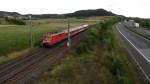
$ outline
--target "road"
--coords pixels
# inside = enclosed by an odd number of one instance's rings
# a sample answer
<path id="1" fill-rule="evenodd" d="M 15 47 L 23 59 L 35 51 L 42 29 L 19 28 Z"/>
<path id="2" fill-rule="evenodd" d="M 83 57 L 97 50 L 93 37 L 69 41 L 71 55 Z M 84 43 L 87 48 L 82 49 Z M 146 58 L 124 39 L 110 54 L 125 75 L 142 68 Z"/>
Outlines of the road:
<path id="1" fill-rule="evenodd" d="M 145 38 L 131 31 L 126 28 L 125 27 L 124 25 L 120 23 L 121 24 L 116 24 L 115 27 L 117 29 L 115 29 L 121 37 L 122 38 L 125 45 L 128 51 L 131 55 L 132 57 L 135 61 L 139 67 L 140 70 L 142 71 L 146 78 L 149 82 L 150 84 L 150 40 L 148 40 Z"/>

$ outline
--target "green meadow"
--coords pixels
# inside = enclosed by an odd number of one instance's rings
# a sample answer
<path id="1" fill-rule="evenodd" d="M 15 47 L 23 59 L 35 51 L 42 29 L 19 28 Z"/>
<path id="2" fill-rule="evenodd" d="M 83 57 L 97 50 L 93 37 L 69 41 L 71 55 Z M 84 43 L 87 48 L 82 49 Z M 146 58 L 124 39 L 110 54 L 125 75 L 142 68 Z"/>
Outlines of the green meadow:
<path id="1" fill-rule="evenodd" d="M 0 25 L 0 56 L 7 56 L 9 52 L 10 53 L 23 50 L 29 48 L 30 46 L 30 26 L 27 24 L 28 25 Z M 45 19 L 43 20 L 34 20 L 32 21 L 32 25 L 34 41 L 35 46 L 38 46 L 43 36 L 46 32 L 59 31 L 63 30 L 63 29 L 67 28 L 67 20 L 65 19 Z M 71 27 L 80 26 L 78 25 L 87 24 L 92 24 L 96 22 L 94 21 L 90 21 L 82 20 L 72 19 L 74 20 L 70 20 L 70 23 Z M 28 23 L 28 21 L 26 21 L 27 23 Z"/>

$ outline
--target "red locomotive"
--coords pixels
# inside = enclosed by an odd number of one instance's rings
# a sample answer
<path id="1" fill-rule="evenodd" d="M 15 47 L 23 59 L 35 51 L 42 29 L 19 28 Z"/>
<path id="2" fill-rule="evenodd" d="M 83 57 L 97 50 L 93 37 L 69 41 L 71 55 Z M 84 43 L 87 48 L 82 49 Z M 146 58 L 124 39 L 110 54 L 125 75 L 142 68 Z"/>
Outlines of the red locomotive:
<path id="1" fill-rule="evenodd" d="M 42 43 L 42 45 L 46 47 L 51 46 L 57 43 L 63 41 L 61 40 L 65 40 L 68 36 L 68 32 L 69 31 L 65 30 L 61 32 L 59 32 L 55 33 L 57 32 L 53 33 L 55 32 L 51 33 L 47 33 L 44 37 Z M 73 36 L 81 32 L 86 30 L 88 27 L 88 25 L 83 25 L 75 28 L 71 28 L 70 31 L 70 36 Z"/>

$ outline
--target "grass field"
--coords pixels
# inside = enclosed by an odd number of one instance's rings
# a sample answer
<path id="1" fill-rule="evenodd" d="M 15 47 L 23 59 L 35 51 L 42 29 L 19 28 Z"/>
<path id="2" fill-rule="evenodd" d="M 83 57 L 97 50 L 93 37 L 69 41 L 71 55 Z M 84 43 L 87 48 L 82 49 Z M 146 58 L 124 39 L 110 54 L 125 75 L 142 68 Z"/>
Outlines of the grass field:
<path id="1" fill-rule="evenodd" d="M 28 26 L 19 26 L 15 25 L 17 26 L 6 26 L 0 27 L 0 46 L 1 44 L 0 48 L 0 52 L 1 56 L 3 54 L 7 54 L 8 52 L 12 52 L 14 50 L 18 50 L 26 48 L 30 47 L 29 46 L 29 30 Z M 48 25 L 41 25 L 37 27 L 36 26 L 32 28 L 34 29 L 35 42 L 40 41 L 40 39 L 45 32 L 49 31 L 53 31 L 59 29 L 58 27 L 54 27 L 55 25 L 52 26 Z"/>
<path id="2" fill-rule="evenodd" d="M 29 25 L 0 25 L 0 56 L 7 56 L 9 52 L 10 53 L 26 49 L 27 48 L 29 48 L 29 39 L 30 35 L 29 30 Z M 65 19 L 45 19 L 43 20 L 34 20 L 32 21 L 34 36 L 34 43 L 37 44 L 40 42 L 43 36 L 43 34 L 45 34 L 47 32 L 55 31 L 59 31 L 63 29 L 67 28 L 67 20 Z M 96 22 L 97 21 L 88 21 L 73 19 L 71 19 L 70 23 L 71 27 L 73 27 L 78 26 L 84 24 L 92 24 Z"/>

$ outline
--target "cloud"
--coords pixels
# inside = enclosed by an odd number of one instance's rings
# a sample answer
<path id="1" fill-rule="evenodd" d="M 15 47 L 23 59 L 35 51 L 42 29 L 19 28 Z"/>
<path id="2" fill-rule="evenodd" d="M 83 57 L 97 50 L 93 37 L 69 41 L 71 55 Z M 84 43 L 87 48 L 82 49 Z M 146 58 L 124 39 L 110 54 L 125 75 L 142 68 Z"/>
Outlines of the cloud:
<path id="1" fill-rule="evenodd" d="M 150 18 L 150 10 L 149 12 L 150 4 L 150 0 L 1 0 L 0 6 L 0 10 L 3 11 L 16 11 L 23 14 L 34 13 L 34 14 L 51 13 L 68 13 L 73 12 L 77 10 L 90 9 L 104 8 L 105 9 L 113 12 L 119 14 L 129 16 L 137 17 Z"/>

